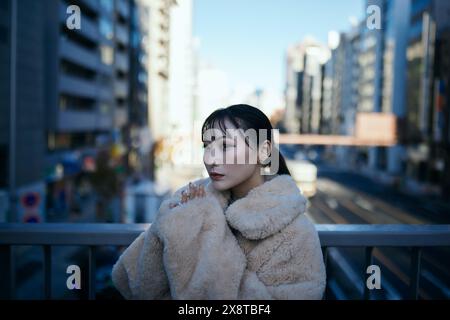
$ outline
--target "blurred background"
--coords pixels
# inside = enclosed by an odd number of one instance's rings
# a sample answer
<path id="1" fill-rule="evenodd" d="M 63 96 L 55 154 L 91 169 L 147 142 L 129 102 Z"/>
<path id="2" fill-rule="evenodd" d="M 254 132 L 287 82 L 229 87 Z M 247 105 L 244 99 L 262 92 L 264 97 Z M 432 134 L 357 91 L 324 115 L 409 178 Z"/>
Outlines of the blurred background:
<path id="1" fill-rule="evenodd" d="M 229 0 L 1 0 L 0 8 L 0 222 L 151 223 L 162 201 L 179 187 L 192 180 L 206 176 L 202 160 L 201 124 L 214 109 L 237 103 L 246 103 L 260 108 L 282 134 L 304 139 L 279 145 L 292 174 L 309 201 L 307 214 L 317 224 L 449 224 L 450 200 L 450 2 L 445 0 L 317 0 L 247 1 Z M 419 293 L 422 298 L 450 298 L 449 250 L 433 248 L 426 255 L 424 289 Z M 23 246 L 17 249 L 17 298 L 40 298 L 41 253 L 35 248 Z M 404 271 L 409 262 L 399 249 L 382 249 L 374 256 L 386 269 L 386 285 L 377 298 L 401 299 L 410 281 Z M 333 254 L 341 280 L 332 285 L 334 298 L 353 298 L 351 287 L 357 281 L 353 269 L 363 262 L 349 248 Z M 108 278 L 111 267 L 119 252 L 113 248 L 104 248 L 97 258 L 98 293 L 105 298 L 117 297 Z M 85 258 L 77 247 L 52 252 L 62 262 Z M 77 297 L 56 286 L 52 288 L 56 297 Z M 387 134 L 396 138 L 388 143 L 375 139 Z M 371 114 L 371 119 L 359 122 L 364 114 Z"/>

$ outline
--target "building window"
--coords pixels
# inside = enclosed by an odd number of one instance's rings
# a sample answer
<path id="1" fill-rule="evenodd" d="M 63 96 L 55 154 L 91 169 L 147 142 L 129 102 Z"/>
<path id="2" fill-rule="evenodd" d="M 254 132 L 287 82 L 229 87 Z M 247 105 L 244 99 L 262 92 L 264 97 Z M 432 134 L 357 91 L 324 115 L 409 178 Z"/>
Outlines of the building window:
<path id="1" fill-rule="evenodd" d="M 113 9 L 113 1 L 111 0 L 100 0 L 100 4 L 101 6 L 106 12 L 111 13 L 112 13 Z"/>
<path id="2" fill-rule="evenodd" d="M 111 108 L 110 105 L 109 105 L 105 103 L 100 103 L 99 108 L 101 114 L 109 114 L 111 112 Z"/>
<path id="3" fill-rule="evenodd" d="M 0 43 L 2 43 L 7 44 L 9 41 L 9 30 L 3 26 L 0 26 Z"/>
<path id="4" fill-rule="evenodd" d="M 140 82 L 145 84 L 146 82 L 147 84 L 147 74 L 144 72 L 140 71 L 138 74 L 138 79 Z"/>
<path id="5" fill-rule="evenodd" d="M 59 108 L 62 112 L 63 111 L 67 109 L 67 100 L 65 96 L 60 96 L 59 99 Z"/>
<path id="6" fill-rule="evenodd" d="M 111 22 L 107 19 L 103 17 L 99 20 L 100 27 L 100 31 L 101 33 L 106 39 L 111 40 L 112 40 L 113 36 L 113 27 Z"/>
<path id="7" fill-rule="evenodd" d="M 106 65 L 112 65 L 114 58 L 114 52 L 112 46 L 102 45 L 100 47 L 101 61 Z"/>

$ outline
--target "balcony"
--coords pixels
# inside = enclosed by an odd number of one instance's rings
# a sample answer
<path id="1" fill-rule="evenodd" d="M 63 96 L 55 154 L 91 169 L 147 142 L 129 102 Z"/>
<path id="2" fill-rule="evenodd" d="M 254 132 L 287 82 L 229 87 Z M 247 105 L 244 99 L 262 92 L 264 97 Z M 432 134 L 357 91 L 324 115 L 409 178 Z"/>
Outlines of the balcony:
<path id="1" fill-rule="evenodd" d="M 128 46 L 129 41 L 129 37 L 128 32 L 126 28 L 120 25 L 116 24 L 115 29 L 115 36 L 116 40 L 124 46 Z"/>
<path id="2" fill-rule="evenodd" d="M 99 130 L 104 130 L 113 128 L 114 122 L 113 124 L 114 118 L 112 113 L 108 114 L 102 113 L 96 110 L 89 111 L 73 110 L 58 111 L 58 119 L 57 128 L 62 132 L 79 132 Z"/>
<path id="3" fill-rule="evenodd" d="M 116 2 L 116 8 L 118 13 L 123 19 L 128 20 L 130 14 L 128 4 L 123 0 L 119 0 L 117 1 Z"/>
<path id="4" fill-rule="evenodd" d="M 57 125 L 58 129 L 64 132 L 72 132 L 87 131 L 91 131 L 96 129 L 96 110 L 89 111 L 71 110 L 66 110 L 58 112 L 58 121 Z"/>
<path id="5" fill-rule="evenodd" d="M 80 3 L 86 8 L 87 8 L 93 12 L 98 13 L 100 9 L 99 1 L 97 0 L 80 0 Z"/>
<path id="6" fill-rule="evenodd" d="M 93 51 L 86 49 L 72 41 L 67 39 L 61 38 L 59 42 L 60 53 L 61 57 L 62 57 L 72 62 L 77 64 L 88 68 L 92 70 L 98 70 L 100 65 L 100 59 L 97 53 Z"/>
<path id="7" fill-rule="evenodd" d="M 129 64 L 128 57 L 127 55 L 122 53 L 116 52 L 115 55 L 115 60 L 114 62 L 117 69 L 125 73 L 127 73 L 129 70 Z"/>
<path id="8" fill-rule="evenodd" d="M 126 99 L 128 96 L 128 88 L 129 90 L 128 84 L 126 80 L 122 80 L 116 79 L 114 83 L 114 86 L 115 96 L 118 98 Z"/>
<path id="9" fill-rule="evenodd" d="M 73 95 L 87 98 L 96 99 L 98 91 L 98 87 L 96 82 L 89 80 L 68 75 L 64 74 L 60 74 L 60 91 L 66 93 Z"/>
<path id="10" fill-rule="evenodd" d="M 118 107 L 115 109 L 114 118 L 114 122 L 115 126 L 120 127 L 122 127 L 127 123 L 128 119 L 128 111 L 126 107 Z"/>
<path id="11" fill-rule="evenodd" d="M 112 129 L 114 126 L 114 118 L 112 113 L 110 114 L 106 114 L 99 112 L 97 114 L 96 124 L 96 128 L 100 130 Z"/>
<path id="12" fill-rule="evenodd" d="M 111 94 L 112 88 L 113 87 L 109 84 L 100 83 L 98 89 L 98 100 L 101 101 L 105 101 L 109 102 L 113 101 L 113 97 L 114 98 Z"/>
<path id="13" fill-rule="evenodd" d="M 96 299 L 96 289 L 94 275 L 96 271 L 96 251 L 103 246 L 112 246 L 121 247 L 129 245 L 135 238 L 149 226 L 148 224 L 85 224 L 81 223 L 73 224 L 46 223 L 42 224 L 11 224 L 5 223 L 0 225 L 0 269 L 4 268 L 0 274 L 2 288 L 0 294 L 9 298 L 14 297 L 16 271 L 14 265 L 14 246 L 34 245 L 43 247 L 43 267 L 44 295 L 47 300 L 52 298 L 52 247 L 57 246 L 83 246 L 88 248 L 88 299 Z M 365 249 L 365 262 L 366 266 L 372 265 L 372 252 L 375 247 L 408 247 L 413 249 L 411 254 L 410 287 L 410 298 L 417 299 L 420 286 L 421 260 L 421 249 L 428 247 L 441 247 L 450 246 L 450 225 L 323 225 L 316 225 L 321 242 L 327 273 L 330 274 L 330 251 L 335 248 L 356 247 Z M 370 293 L 366 288 L 361 298 L 370 299 Z M 330 291 L 329 284 L 332 279 L 328 277 L 326 293 Z"/>

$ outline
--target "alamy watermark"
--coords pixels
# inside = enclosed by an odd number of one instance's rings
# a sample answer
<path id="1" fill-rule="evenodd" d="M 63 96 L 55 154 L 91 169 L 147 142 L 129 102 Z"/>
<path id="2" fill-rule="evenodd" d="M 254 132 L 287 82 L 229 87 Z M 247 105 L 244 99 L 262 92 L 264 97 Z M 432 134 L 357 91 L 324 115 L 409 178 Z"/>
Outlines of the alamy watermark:
<path id="1" fill-rule="evenodd" d="M 366 14 L 368 15 L 366 19 L 366 27 L 370 30 L 375 30 L 373 29 L 380 30 L 381 28 L 381 8 L 377 5 L 369 5 L 366 10 Z"/>
<path id="2" fill-rule="evenodd" d="M 381 271 L 379 266 L 377 265 L 371 265 L 367 267 L 366 272 L 366 273 L 371 275 L 366 279 L 366 285 L 369 290 L 377 289 L 381 289 Z"/>
<path id="3" fill-rule="evenodd" d="M 75 5 L 71 5 L 67 7 L 66 12 L 69 15 L 66 20 L 66 27 L 70 30 L 75 30 L 73 29 L 80 30 L 81 28 L 81 11 L 79 6 Z"/>
<path id="4" fill-rule="evenodd" d="M 81 288 L 81 270 L 79 266 L 77 265 L 69 265 L 66 270 L 66 273 L 71 275 L 67 278 L 66 285 L 69 290 L 73 290 L 75 289 L 80 290 Z"/>

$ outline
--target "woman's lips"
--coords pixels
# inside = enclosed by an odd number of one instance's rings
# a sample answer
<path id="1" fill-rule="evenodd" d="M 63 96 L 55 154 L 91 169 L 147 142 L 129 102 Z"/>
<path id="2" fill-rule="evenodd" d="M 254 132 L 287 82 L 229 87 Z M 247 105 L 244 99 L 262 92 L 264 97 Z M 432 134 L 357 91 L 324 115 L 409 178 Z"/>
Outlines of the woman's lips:
<path id="1" fill-rule="evenodd" d="M 224 176 L 224 175 L 216 173 L 210 173 L 209 175 L 211 179 L 216 180 L 221 180 Z"/>

